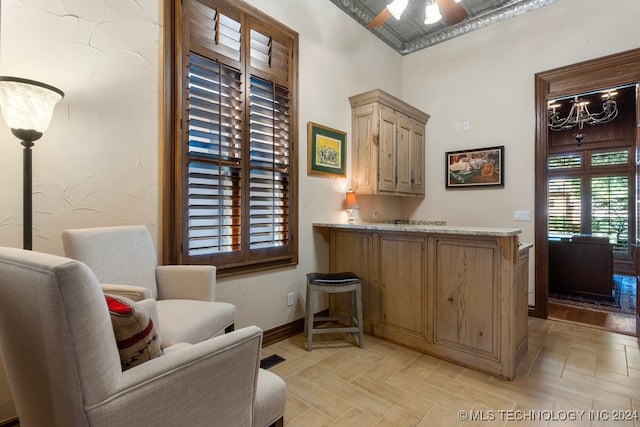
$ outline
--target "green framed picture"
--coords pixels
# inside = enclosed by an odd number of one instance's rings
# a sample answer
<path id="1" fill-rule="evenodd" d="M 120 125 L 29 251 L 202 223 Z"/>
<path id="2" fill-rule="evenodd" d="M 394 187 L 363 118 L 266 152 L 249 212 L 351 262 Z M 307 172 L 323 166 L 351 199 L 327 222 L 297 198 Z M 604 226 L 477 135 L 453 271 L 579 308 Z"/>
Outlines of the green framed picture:
<path id="1" fill-rule="evenodd" d="M 311 122 L 308 122 L 308 175 L 330 175 L 346 177 L 346 132 L 334 129 Z"/>

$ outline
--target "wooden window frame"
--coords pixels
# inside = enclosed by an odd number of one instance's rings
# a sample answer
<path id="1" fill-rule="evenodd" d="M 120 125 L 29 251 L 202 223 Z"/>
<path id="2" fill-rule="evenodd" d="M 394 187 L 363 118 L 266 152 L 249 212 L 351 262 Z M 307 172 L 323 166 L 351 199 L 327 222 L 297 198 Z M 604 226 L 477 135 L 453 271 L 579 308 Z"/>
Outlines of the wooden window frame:
<path id="1" fill-rule="evenodd" d="M 287 210 L 288 230 L 288 239 L 285 246 L 249 250 L 247 234 L 248 227 L 243 230 L 241 256 L 231 257 L 231 261 L 225 261 L 229 254 L 198 256 L 188 255 L 188 219 L 186 171 L 188 167 L 187 162 L 184 124 L 187 119 L 184 115 L 183 101 L 187 95 L 185 77 L 186 57 L 190 52 L 188 24 L 184 24 L 183 14 L 188 12 L 189 0 L 174 1 L 164 0 L 165 39 L 164 74 L 164 94 L 162 126 L 163 142 L 161 153 L 162 227 L 162 262 L 168 264 L 205 264 L 216 265 L 219 276 L 223 276 L 298 265 L 298 141 L 298 34 L 294 31 L 255 8 L 240 1 L 216 0 L 198 0 L 207 5 L 242 17 L 242 26 L 262 29 L 275 38 L 289 40 L 291 44 L 287 84 L 289 93 L 289 185 Z M 248 74 L 247 83 L 252 74 L 249 53 L 242 48 L 242 65 Z M 246 152 L 243 161 L 243 169 L 249 174 L 248 149 L 243 148 Z M 256 74 L 262 78 L 272 78 L 268 73 Z M 248 224 L 244 211 L 242 222 Z M 243 136 L 248 147 L 249 139 Z M 248 93 L 248 87 L 243 89 L 243 93 Z M 243 116 L 248 117 L 248 112 L 243 111 Z M 248 194 L 244 199 L 248 206 Z M 275 80 L 278 85 L 284 82 Z M 249 131 L 242 131 L 246 136 Z"/>

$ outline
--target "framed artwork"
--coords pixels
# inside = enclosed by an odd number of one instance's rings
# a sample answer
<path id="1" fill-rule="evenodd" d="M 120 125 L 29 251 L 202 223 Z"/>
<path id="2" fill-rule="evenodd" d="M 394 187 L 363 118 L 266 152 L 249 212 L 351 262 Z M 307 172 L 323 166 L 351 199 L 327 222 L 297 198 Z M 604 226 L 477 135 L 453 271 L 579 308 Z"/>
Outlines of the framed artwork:
<path id="1" fill-rule="evenodd" d="M 346 132 L 344 132 L 311 122 L 308 122 L 308 174 L 313 175 L 317 174 L 322 175 L 346 176 Z"/>
<path id="2" fill-rule="evenodd" d="M 446 182 L 446 188 L 495 187 L 504 187 L 504 146 L 491 147 L 457 151 L 447 152 L 445 156 Z"/>

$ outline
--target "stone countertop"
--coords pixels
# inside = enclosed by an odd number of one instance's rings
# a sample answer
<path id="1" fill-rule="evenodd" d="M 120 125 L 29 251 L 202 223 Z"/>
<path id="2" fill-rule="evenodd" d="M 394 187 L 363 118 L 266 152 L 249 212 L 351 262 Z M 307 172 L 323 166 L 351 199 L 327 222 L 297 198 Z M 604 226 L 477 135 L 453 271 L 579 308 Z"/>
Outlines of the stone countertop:
<path id="1" fill-rule="evenodd" d="M 360 230 L 406 232 L 448 234 L 484 236 L 512 236 L 520 234 L 523 230 L 514 228 L 499 228 L 477 227 L 448 226 L 442 225 L 415 224 L 399 223 L 401 224 L 379 223 L 313 223 L 314 227 L 334 228 Z"/>

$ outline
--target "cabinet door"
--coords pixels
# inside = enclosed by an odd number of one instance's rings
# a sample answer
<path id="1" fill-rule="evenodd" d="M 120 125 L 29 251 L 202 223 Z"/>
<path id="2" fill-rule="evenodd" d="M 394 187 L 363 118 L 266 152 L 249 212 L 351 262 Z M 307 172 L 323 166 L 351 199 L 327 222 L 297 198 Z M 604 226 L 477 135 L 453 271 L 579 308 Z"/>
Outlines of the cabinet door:
<path id="1" fill-rule="evenodd" d="M 379 149 L 378 190 L 388 192 L 396 192 L 396 148 L 397 126 L 397 118 L 394 111 L 384 107 L 380 107 Z"/>
<path id="2" fill-rule="evenodd" d="M 411 140 L 411 190 L 412 194 L 425 195 L 425 182 L 424 178 L 425 174 L 425 126 L 417 122 L 413 121 L 412 127 Z"/>
<path id="3" fill-rule="evenodd" d="M 378 307 L 377 332 L 380 336 L 396 339 L 414 338 L 422 347 L 426 342 L 426 259 L 425 240 L 421 238 L 391 235 L 380 235 L 379 240 L 378 264 L 379 268 L 378 291 Z"/>
<path id="4" fill-rule="evenodd" d="M 372 237 L 371 233 L 361 233 L 345 231 L 335 231 L 331 233 L 330 246 L 330 271 L 334 272 L 349 271 L 354 273 L 362 279 L 362 294 L 363 320 L 365 331 L 370 332 L 371 328 L 372 287 L 373 265 Z M 331 310 L 343 315 L 349 312 L 349 299 L 347 294 L 333 294 L 330 303 Z"/>
<path id="5" fill-rule="evenodd" d="M 412 178 L 413 174 L 412 167 L 412 156 L 413 122 L 406 117 L 399 114 L 398 119 L 397 157 L 397 191 L 404 193 L 412 193 Z"/>
<path id="6" fill-rule="evenodd" d="M 376 171 L 377 165 L 377 146 L 378 142 L 374 130 L 377 130 L 377 120 L 375 104 L 371 104 L 355 108 L 352 114 L 352 132 L 353 136 L 352 149 L 352 189 L 359 194 L 373 194 L 375 190 L 377 175 Z"/>
<path id="7" fill-rule="evenodd" d="M 501 307 L 500 302 L 500 277 L 499 273 L 500 257 L 500 248 L 495 244 L 484 242 L 457 241 L 453 239 L 437 239 L 435 248 L 436 254 L 436 264 L 434 290 L 434 343 L 454 350 L 459 361 L 459 354 L 463 353 L 489 360 L 500 361 L 500 339 L 499 332 Z"/>

